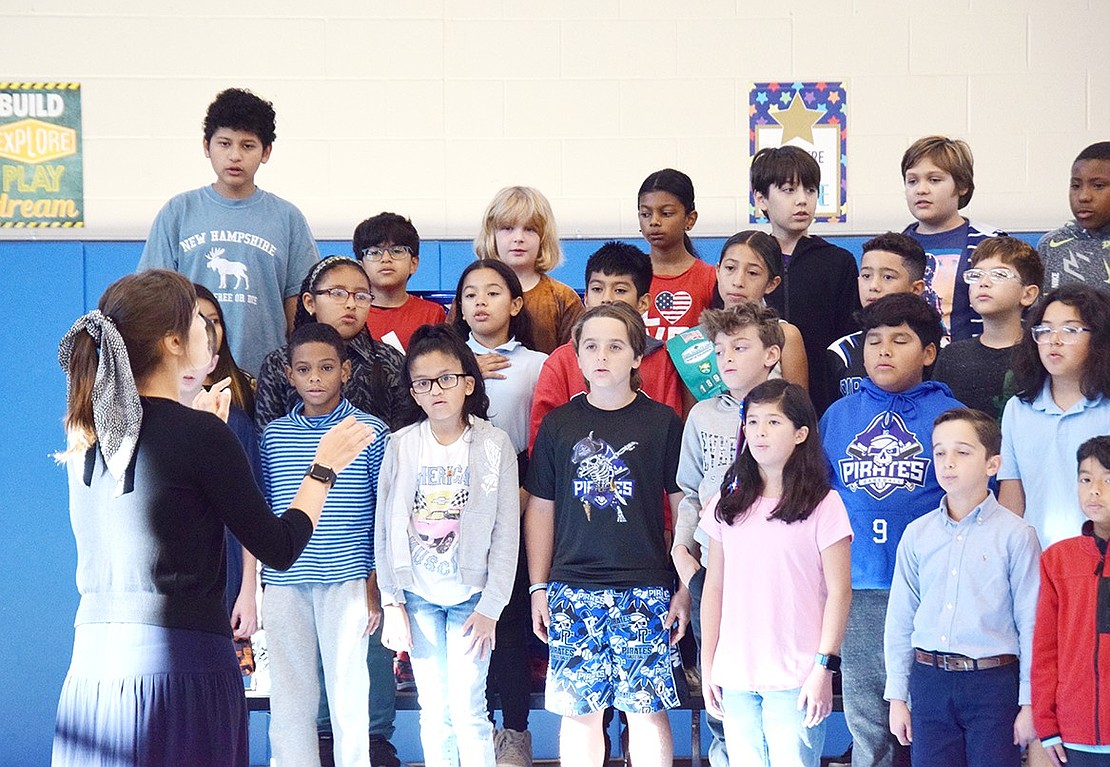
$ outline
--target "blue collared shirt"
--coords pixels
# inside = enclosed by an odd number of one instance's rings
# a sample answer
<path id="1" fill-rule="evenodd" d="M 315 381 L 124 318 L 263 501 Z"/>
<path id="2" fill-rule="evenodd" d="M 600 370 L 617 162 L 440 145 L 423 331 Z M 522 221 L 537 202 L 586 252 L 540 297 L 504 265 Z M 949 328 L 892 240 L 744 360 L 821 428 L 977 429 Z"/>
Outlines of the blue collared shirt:
<path id="1" fill-rule="evenodd" d="M 540 372 L 547 355 L 525 347 L 513 338 L 493 349 L 485 347 L 470 334 L 466 343 L 476 355 L 494 352 L 509 358 L 511 365 L 499 371 L 505 378 L 489 378 L 484 381 L 489 403 L 489 419 L 493 424 L 507 433 L 514 448 L 518 453 L 526 449 L 532 400 Z"/>
<path id="2" fill-rule="evenodd" d="M 1017 479 L 1021 481 L 1025 497 L 1024 517 L 1037 531 L 1042 548 L 1079 534 L 1085 520 L 1078 503 L 1076 451 L 1088 438 L 1110 433 L 1110 399 L 1083 399 L 1064 412 L 1052 398 L 1050 383 L 1046 381 L 1042 390 L 1030 404 L 1014 397 L 1007 402 L 1002 419 L 1002 466 L 997 476 L 999 480 Z"/>
<path id="3" fill-rule="evenodd" d="M 959 523 L 948 514 L 946 496 L 939 508 L 908 524 L 899 545 L 886 618 L 885 649 L 887 680 L 884 696 L 889 700 L 908 700 L 909 676 L 914 659 L 914 649 L 979 658 L 1005 654 L 1018 655 L 1020 666 L 1019 705 L 1031 704 L 1030 671 L 1033 632 L 1039 586 L 1039 557 L 1041 551 L 1034 528 L 999 504 L 992 493 Z"/>

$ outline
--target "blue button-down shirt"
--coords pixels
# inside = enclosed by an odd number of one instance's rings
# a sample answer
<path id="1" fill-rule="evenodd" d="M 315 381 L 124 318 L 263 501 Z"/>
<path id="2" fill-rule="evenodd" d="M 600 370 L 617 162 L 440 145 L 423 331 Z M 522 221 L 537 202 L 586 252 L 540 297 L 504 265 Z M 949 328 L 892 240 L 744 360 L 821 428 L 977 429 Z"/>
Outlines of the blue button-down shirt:
<path id="1" fill-rule="evenodd" d="M 914 648 L 941 653 L 962 655 L 976 659 L 1005 654 L 1018 655 L 1020 666 L 1019 705 L 1030 704 L 1030 670 L 1033 632 L 1039 585 L 1039 544 L 1034 528 L 999 504 L 992 493 L 959 523 L 948 514 L 946 497 L 939 508 L 910 523 L 899 543 L 886 620 L 885 651 L 887 678 L 885 697 L 889 700 L 908 700 L 909 675 L 914 659 Z"/>
<path id="2" fill-rule="evenodd" d="M 998 475 L 999 480 L 1017 479 L 1021 481 L 1025 498 L 1025 519 L 1037 529 L 1042 548 L 1079 534 L 1085 518 L 1078 504 L 1076 452 L 1079 446 L 1091 437 L 1110 433 L 1110 400 L 1102 397 L 1080 400 L 1065 412 L 1052 399 L 1050 382 L 1046 381 L 1040 393 L 1028 404 L 1016 396 L 1007 401 L 1002 420 L 1002 465 Z"/>

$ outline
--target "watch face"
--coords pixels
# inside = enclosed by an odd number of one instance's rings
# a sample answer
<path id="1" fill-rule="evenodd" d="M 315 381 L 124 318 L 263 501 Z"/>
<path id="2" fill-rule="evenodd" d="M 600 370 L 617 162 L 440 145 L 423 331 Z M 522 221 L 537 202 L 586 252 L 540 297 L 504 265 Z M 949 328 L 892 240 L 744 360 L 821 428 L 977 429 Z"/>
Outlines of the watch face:
<path id="1" fill-rule="evenodd" d="M 331 484 L 334 484 L 336 477 L 335 473 L 329 468 L 319 464 L 312 464 L 309 469 L 308 475 L 317 480 Z"/>

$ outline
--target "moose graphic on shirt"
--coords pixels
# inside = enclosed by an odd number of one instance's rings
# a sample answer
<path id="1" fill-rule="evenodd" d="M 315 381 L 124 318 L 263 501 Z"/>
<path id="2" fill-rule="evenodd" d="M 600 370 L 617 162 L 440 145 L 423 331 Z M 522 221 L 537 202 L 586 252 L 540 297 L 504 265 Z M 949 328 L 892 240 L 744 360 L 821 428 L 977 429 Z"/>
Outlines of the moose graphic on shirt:
<path id="1" fill-rule="evenodd" d="M 225 248 L 213 248 L 205 256 L 209 269 L 218 273 L 220 278 L 219 288 L 227 290 L 227 276 L 234 276 L 236 280 L 234 289 L 242 288 L 249 290 L 249 282 L 247 266 L 243 263 L 229 260 L 222 257 L 225 252 Z"/>

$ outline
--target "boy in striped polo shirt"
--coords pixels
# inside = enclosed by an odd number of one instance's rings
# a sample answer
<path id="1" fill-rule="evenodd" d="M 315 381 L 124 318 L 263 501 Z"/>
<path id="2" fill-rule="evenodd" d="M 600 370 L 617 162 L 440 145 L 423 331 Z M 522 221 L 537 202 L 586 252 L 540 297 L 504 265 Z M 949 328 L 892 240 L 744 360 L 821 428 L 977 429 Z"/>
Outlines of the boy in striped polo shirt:
<path id="1" fill-rule="evenodd" d="M 373 560 L 373 528 L 378 476 L 389 432 L 383 421 L 355 408 L 340 393 L 352 370 L 337 330 L 323 323 L 310 323 L 295 330 L 289 342 L 287 374 L 302 400 L 290 413 L 266 426 L 260 445 L 265 493 L 273 510 L 285 510 L 306 475 L 333 485 L 317 527 L 301 558 L 287 572 L 263 568 L 265 613 L 272 682 L 270 735 L 274 758 L 280 764 L 319 764 L 316 720 L 320 695 L 316 658 L 321 657 L 334 737 L 335 765 L 342 767 L 369 767 L 367 636 L 378 627 L 381 611 Z M 331 426 L 351 416 L 375 428 L 375 440 L 340 474 L 312 462 L 321 438 Z"/>

